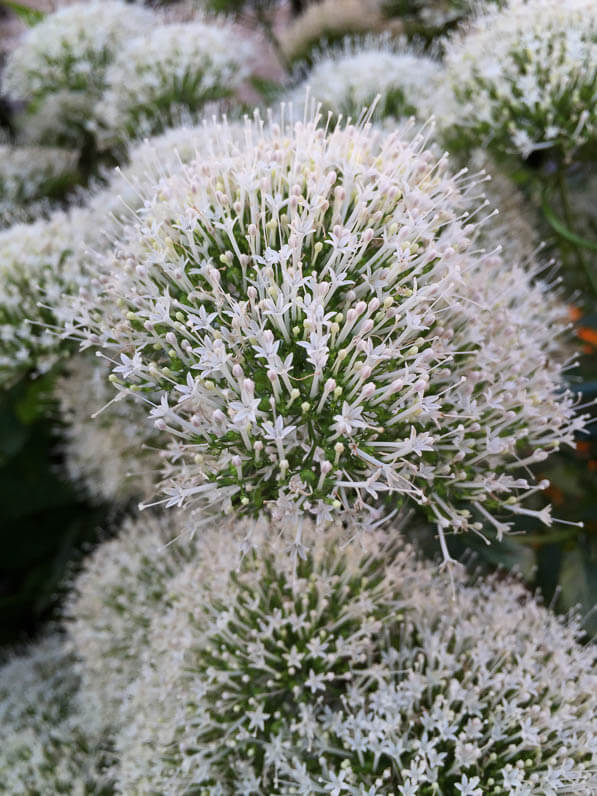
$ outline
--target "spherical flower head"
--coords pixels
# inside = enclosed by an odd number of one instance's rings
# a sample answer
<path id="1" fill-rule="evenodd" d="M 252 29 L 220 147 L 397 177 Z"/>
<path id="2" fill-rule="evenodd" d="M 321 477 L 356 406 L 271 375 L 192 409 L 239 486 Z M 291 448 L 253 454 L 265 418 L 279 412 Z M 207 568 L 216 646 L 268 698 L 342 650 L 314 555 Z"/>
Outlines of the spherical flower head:
<path id="1" fill-rule="evenodd" d="M 57 211 L 48 218 L 27 224 L 18 224 L 0 232 L 0 386 L 9 385 L 27 371 L 45 373 L 53 367 L 69 346 L 61 339 L 62 319 L 60 307 L 67 293 L 85 289 L 88 284 L 83 265 L 83 244 L 90 225 L 90 216 L 86 210 L 75 208 L 68 212 Z"/>
<path id="2" fill-rule="evenodd" d="M 418 794 L 425 789 L 460 795 L 589 792 L 596 786 L 597 722 L 595 718 L 597 674 L 595 649 L 577 644 L 577 625 L 561 623 L 514 582 L 458 583 L 455 596 L 449 581 L 380 531 L 347 544 L 346 530 L 337 525 L 325 538 L 309 523 L 304 523 L 302 537 L 307 547 L 291 561 L 283 540 L 268 528 L 259 555 L 247 554 L 239 567 L 236 552 L 224 546 L 218 529 L 204 535 L 204 564 L 191 563 L 170 583 L 171 609 L 152 623 L 146 666 L 134 686 L 132 717 L 115 741 L 121 764 L 116 776 L 121 792 L 172 794 L 296 794 L 315 793 Z M 228 561 L 229 578 L 210 590 L 207 569 L 224 570 Z"/>
<path id="3" fill-rule="evenodd" d="M 481 253 L 474 240 L 475 226 L 467 224 L 466 178 L 451 176 L 445 158 L 437 162 L 418 136 L 385 135 L 368 127 L 340 126 L 327 132 L 311 121 L 291 127 L 248 125 L 242 144 L 227 140 L 225 126 L 214 127 L 213 138 L 221 141 L 221 155 L 197 161 L 161 182 L 102 269 L 103 295 L 87 311 L 90 340 L 104 346 L 118 365 L 115 382 L 119 390 L 158 394 L 151 413 L 156 425 L 174 440 L 165 492 L 170 504 L 209 505 L 254 516 L 265 507 L 290 524 L 308 512 L 323 525 L 338 513 L 367 515 L 386 496 L 398 504 L 409 499 L 425 507 L 441 529 L 477 529 L 469 510 L 471 503 L 482 519 L 496 524 L 500 533 L 509 526 L 492 518 L 495 511 L 529 512 L 518 504 L 531 485 L 511 471 L 572 440 L 583 419 L 573 419 L 572 397 L 561 389 L 557 329 L 564 313 L 542 282 L 533 283 L 524 268 L 503 263 L 497 255 Z"/>
<path id="4" fill-rule="evenodd" d="M 27 649 L 6 659 L 0 667 L 0 780 L 4 792 L 13 796 L 32 796 L 36 794 L 72 794 L 76 796 L 92 796 L 106 793 L 102 771 L 103 763 L 99 749 L 103 748 L 92 717 L 81 708 L 78 701 L 79 678 L 75 671 L 73 657 L 59 634 L 51 634 Z"/>
<path id="5" fill-rule="evenodd" d="M 50 204 L 44 197 L 51 198 L 62 195 L 65 190 L 76 181 L 77 157 L 76 152 L 54 147 L 17 147 L 0 144 L 0 218 L 7 219 L 20 210 L 33 216 L 44 212 Z"/>
<path id="6" fill-rule="evenodd" d="M 238 89 L 249 74 L 253 48 L 249 40 L 223 20 L 217 20 L 163 25 L 129 41 L 109 68 L 106 77 L 108 87 L 98 110 L 107 140 L 139 134 L 140 129 L 149 136 L 174 123 L 181 114 L 198 112 L 208 102 L 229 97 Z"/>
<path id="7" fill-rule="evenodd" d="M 29 103 L 28 112 L 31 116 L 23 127 L 28 138 L 45 144 L 52 140 L 62 144 L 80 145 L 90 127 L 94 106 L 104 87 L 106 67 L 126 40 L 149 27 L 155 18 L 152 13 L 138 6 L 115 0 L 94 0 L 68 6 L 48 15 L 43 21 L 30 29 L 20 44 L 9 55 L 3 75 L 3 91 L 12 97 Z"/>
<path id="8" fill-rule="evenodd" d="M 402 49 L 396 48 L 387 37 L 379 36 L 360 40 L 344 40 L 342 45 L 333 49 L 320 51 L 314 59 L 314 63 L 303 84 L 296 89 L 294 99 L 299 106 L 305 95 L 305 85 L 309 86 L 311 98 L 322 103 L 322 111 L 359 119 L 364 109 L 375 104 L 375 119 L 398 118 L 417 114 L 424 117 L 431 114 L 426 106 L 440 69 L 439 64 L 430 58 Z"/>
<path id="9" fill-rule="evenodd" d="M 141 657 L 147 646 L 149 627 L 154 615 L 165 612 L 169 603 L 168 583 L 181 570 L 196 550 L 194 539 L 189 536 L 182 521 L 169 515 L 167 521 L 149 513 L 136 520 L 126 520 L 117 538 L 103 543 L 90 555 L 76 579 L 64 610 L 68 632 L 77 663 L 85 701 L 103 731 L 114 729 L 126 714 L 127 688 L 137 675 Z"/>
<path id="10" fill-rule="evenodd" d="M 573 0 L 563 3 L 557 0 L 512 0 L 502 9 L 490 10 L 478 17 L 469 29 L 454 38 L 447 48 L 446 66 L 453 97 L 442 119 L 446 134 L 456 144 L 459 140 L 492 148 L 497 154 L 512 153 L 526 159 L 535 151 L 548 150 L 563 162 L 595 147 L 597 139 L 597 114 L 594 97 L 597 68 L 597 10 L 592 0 Z"/>
<path id="11" fill-rule="evenodd" d="M 146 411 L 133 402 L 118 400 L 121 395 L 116 394 L 109 381 L 110 363 L 89 354 L 70 358 L 63 373 L 54 387 L 54 397 L 58 404 L 61 423 L 59 434 L 66 473 L 71 481 L 80 485 L 93 500 L 115 503 L 122 503 L 135 498 L 147 498 L 154 494 L 160 470 L 160 457 L 155 448 L 156 429 L 148 422 Z"/>

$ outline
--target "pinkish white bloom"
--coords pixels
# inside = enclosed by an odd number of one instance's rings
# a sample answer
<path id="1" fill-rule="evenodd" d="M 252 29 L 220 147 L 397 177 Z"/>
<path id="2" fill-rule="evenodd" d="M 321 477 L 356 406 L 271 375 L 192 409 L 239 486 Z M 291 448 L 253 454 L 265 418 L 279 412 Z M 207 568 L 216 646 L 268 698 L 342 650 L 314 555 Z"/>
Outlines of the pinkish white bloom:
<path id="1" fill-rule="evenodd" d="M 168 583 L 166 606 L 141 597 L 150 623 L 143 652 L 127 693 L 131 695 L 116 740 L 118 764 L 114 772 L 119 792 L 181 795 L 193 792 L 226 796 L 234 794 L 419 794 L 425 791 L 473 796 L 491 792 L 502 795 L 592 793 L 597 786 L 597 675 L 595 647 L 579 644 L 577 622 L 563 622 L 534 602 L 520 584 L 502 579 L 469 583 L 460 576 L 455 596 L 448 577 L 417 561 L 411 549 L 401 547 L 395 536 L 375 531 L 346 543 L 347 530 L 336 524 L 324 536 L 307 520 L 302 529 L 307 551 L 293 562 L 283 539 L 263 521 L 235 523 L 237 534 L 217 523 L 203 534 L 201 561 L 192 560 Z M 243 535 L 261 545 L 258 554 L 249 551 L 239 566 L 238 544 Z"/>
<path id="2" fill-rule="evenodd" d="M 437 161 L 421 135 L 386 134 L 363 125 L 322 130 L 316 122 L 264 126 L 259 120 L 247 124 L 243 137 L 229 135 L 225 124 L 213 126 L 214 152 L 162 179 L 110 255 L 97 263 L 98 295 L 80 299 L 71 328 L 88 345 L 102 346 L 113 361 L 135 356 L 135 372 L 114 374 L 114 383 L 124 393 L 147 395 L 147 410 L 175 447 L 166 467 L 166 503 L 204 506 L 255 514 L 268 507 L 291 532 L 305 512 L 326 521 L 330 514 L 377 515 L 381 499 L 421 504 L 437 523 L 445 555 L 444 531 L 480 530 L 486 521 L 503 530 L 509 512 L 520 513 L 520 500 L 537 487 L 517 468 L 571 442 L 585 420 L 574 417 L 573 397 L 561 388 L 563 360 L 557 331 L 564 328 L 566 312 L 548 287 L 523 266 L 480 248 L 478 227 L 470 218 L 476 181 L 450 172 L 445 157 Z"/>
<path id="3" fill-rule="evenodd" d="M 61 312 L 65 297 L 71 291 L 86 290 L 88 282 L 84 267 L 84 242 L 90 228 L 90 215 L 85 209 L 74 208 L 68 212 L 56 211 L 49 218 L 26 224 L 17 224 L 0 232 L 0 386 L 9 385 L 21 375 L 29 371 L 44 373 L 51 369 L 64 353 L 66 343 L 60 336 L 63 320 Z"/>
<path id="4" fill-rule="evenodd" d="M 64 612 L 69 636 L 76 657 L 86 704 L 104 733 L 118 726 L 126 710 L 127 690 L 138 673 L 140 658 L 148 643 L 148 633 L 152 615 L 165 612 L 169 604 L 169 583 L 196 551 L 196 545 L 181 520 L 170 515 L 166 519 L 146 513 L 140 518 L 126 521 L 118 537 L 99 546 L 87 560 L 75 581 Z"/>

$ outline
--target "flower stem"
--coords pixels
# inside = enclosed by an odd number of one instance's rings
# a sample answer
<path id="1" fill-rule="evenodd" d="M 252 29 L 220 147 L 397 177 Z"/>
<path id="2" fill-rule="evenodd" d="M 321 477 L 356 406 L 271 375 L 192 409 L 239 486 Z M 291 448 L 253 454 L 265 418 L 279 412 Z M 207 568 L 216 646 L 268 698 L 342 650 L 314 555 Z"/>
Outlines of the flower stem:
<path id="1" fill-rule="evenodd" d="M 557 174 L 557 184 L 561 202 L 564 219 L 569 230 L 574 233 L 573 215 L 571 210 L 564 170 L 563 168 L 559 168 Z M 574 246 L 577 262 L 580 267 L 584 272 L 591 286 L 593 293 L 597 298 L 597 274 L 591 264 L 586 262 L 583 252 L 579 246 Z"/>

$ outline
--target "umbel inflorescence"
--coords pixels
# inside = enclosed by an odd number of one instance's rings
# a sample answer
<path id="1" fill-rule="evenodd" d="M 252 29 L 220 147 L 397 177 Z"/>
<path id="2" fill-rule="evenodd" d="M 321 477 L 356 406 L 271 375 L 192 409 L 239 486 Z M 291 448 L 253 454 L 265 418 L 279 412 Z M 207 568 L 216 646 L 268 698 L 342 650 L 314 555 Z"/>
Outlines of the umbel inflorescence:
<path id="1" fill-rule="evenodd" d="M 227 21 L 220 19 L 211 21 L 203 20 L 158 26 L 153 30 L 130 40 L 108 69 L 106 75 L 107 89 L 98 107 L 100 122 L 105 129 L 104 137 L 109 141 L 113 137 L 139 136 L 140 131 L 150 135 L 175 122 L 185 114 L 198 112 L 208 102 L 230 97 L 241 85 L 249 73 L 249 63 L 253 55 L 253 48 L 249 40 L 241 37 Z"/>
<path id="2" fill-rule="evenodd" d="M 155 18 L 149 10 L 117 0 L 94 0 L 88 3 L 77 3 L 57 11 L 32 28 L 8 58 L 2 84 L 3 90 L 14 99 L 27 102 L 27 118 L 25 132 L 26 138 L 45 144 L 51 139 L 62 145 L 66 144 L 78 146 L 94 131 L 95 105 L 105 87 L 106 68 L 125 40 L 150 27 Z"/>
<path id="3" fill-rule="evenodd" d="M 150 626 L 154 616 L 164 613 L 170 604 L 169 583 L 192 560 L 204 560 L 198 538 L 185 533 L 182 519 L 171 513 L 162 518 L 143 513 L 141 521 L 126 520 L 118 537 L 99 546 L 88 559 L 76 579 L 64 610 L 69 637 L 77 654 L 82 696 L 103 732 L 112 731 L 127 719 L 130 685 L 137 677 L 141 660 L 147 648 Z"/>
<path id="4" fill-rule="evenodd" d="M 90 230 L 96 230 L 96 222 L 85 208 L 73 208 L 68 211 L 57 210 L 48 218 L 25 224 L 16 224 L 0 232 L 0 385 L 9 386 L 26 372 L 44 373 L 50 370 L 63 355 L 65 346 L 60 336 L 62 320 L 61 309 L 66 293 L 78 290 L 89 282 L 84 267 L 84 242 L 93 240 Z"/>
<path id="5" fill-rule="evenodd" d="M 548 150 L 560 160 L 567 160 L 594 147 L 597 139 L 597 116 L 594 99 L 597 86 L 597 9 L 592 0 L 510 0 L 503 9 L 488 10 L 477 18 L 469 29 L 457 35 L 448 47 L 446 55 L 447 74 L 455 98 L 445 120 L 446 131 L 456 144 L 459 139 L 475 144 L 486 145 L 500 153 L 513 153 L 526 158 L 536 150 Z"/>
<path id="6" fill-rule="evenodd" d="M 377 510 L 380 498 L 411 499 L 426 507 L 441 529 L 479 529 L 464 501 L 501 532 L 509 526 L 493 518 L 496 512 L 525 512 L 518 500 L 534 488 L 514 471 L 572 439 L 583 420 L 573 418 L 573 399 L 560 386 L 561 361 L 557 336 L 564 312 L 545 285 L 514 264 L 479 249 L 469 214 L 475 182 L 450 174 L 445 157 L 437 161 L 420 136 L 386 135 L 367 126 L 323 129 L 315 123 L 264 126 L 248 123 L 243 141 L 217 124 L 212 133 L 221 148 L 160 182 L 107 261 L 99 263 L 102 293 L 95 303 L 86 296 L 80 303 L 78 324 L 88 344 L 103 346 L 114 361 L 113 380 L 119 390 L 159 396 L 147 405 L 157 427 L 172 438 L 166 493 L 171 504 L 187 502 L 254 514 L 267 507 L 300 533 L 299 514 L 306 512 L 324 524 L 340 511 L 352 514 Z"/>
<path id="7" fill-rule="evenodd" d="M 382 531 L 346 543 L 346 530 L 336 524 L 324 535 L 306 521 L 303 535 L 309 550 L 293 560 L 284 541 L 262 520 L 223 529 L 215 524 L 202 534 L 202 558 L 189 561 L 169 583 L 164 611 L 142 585 L 136 614 L 145 612 L 150 621 L 116 740 L 117 763 L 113 773 L 119 793 L 184 795 L 269 794 L 456 794 L 460 796 L 589 793 L 597 786 L 595 767 L 597 748 L 595 649 L 577 644 L 577 624 L 560 622 L 513 582 L 460 582 L 454 600 L 449 580 Z M 102 591 L 93 583 L 85 602 L 98 606 L 82 639 L 102 638 L 102 602 L 108 577 L 104 574 Z M 240 565 L 234 532 L 260 544 L 258 553 L 248 552 Z M 108 618 L 114 611 L 107 605 L 103 611 Z"/>
<path id="8" fill-rule="evenodd" d="M 106 741 L 100 734 L 92 713 L 78 701 L 80 684 L 73 655 L 59 633 L 52 633 L 31 646 L 2 660 L 0 667 L 0 787 L 4 793 L 14 796 L 35 796 L 43 794 L 64 794 L 70 796 L 106 796 L 112 791 L 106 787 L 109 781 L 103 779 L 104 755 L 107 751 Z"/>
<path id="9" fill-rule="evenodd" d="M 314 57 L 312 67 L 305 79 L 305 83 L 298 87 L 292 97 L 298 105 L 305 96 L 305 84 L 309 86 L 311 96 L 322 103 L 322 111 L 351 117 L 355 122 L 367 108 L 375 104 L 375 117 L 396 119 L 416 114 L 426 118 L 429 114 L 428 102 L 440 69 L 439 64 L 430 58 L 396 46 L 385 36 L 373 36 L 360 40 L 345 39 L 341 46 L 318 52 Z"/>

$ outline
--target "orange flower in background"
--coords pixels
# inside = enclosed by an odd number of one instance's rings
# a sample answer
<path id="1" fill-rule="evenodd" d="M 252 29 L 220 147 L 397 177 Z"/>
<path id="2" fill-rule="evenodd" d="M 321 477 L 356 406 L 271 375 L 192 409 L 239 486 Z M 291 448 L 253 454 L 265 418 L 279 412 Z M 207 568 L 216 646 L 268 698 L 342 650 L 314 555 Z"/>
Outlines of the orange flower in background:
<path id="1" fill-rule="evenodd" d="M 579 327 L 577 330 L 577 335 L 580 339 L 589 344 L 589 350 L 591 346 L 597 347 L 597 330 L 589 327 Z"/>
<path id="2" fill-rule="evenodd" d="M 577 322 L 581 319 L 583 314 L 581 309 L 574 305 L 569 305 L 569 314 L 570 318 L 573 322 Z"/>
<path id="3" fill-rule="evenodd" d="M 585 455 L 589 456 L 591 449 L 591 443 L 587 441 L 576 441 L 576 450 L 578 454 Z"/>
<path id="4" fill-rule="evenodd" d="M 586 344 L 583 347 L 583 353 L 588 354 L 594 353 L 594 348 L 597 348 L 597 329 L 587 326 L 579 326 L 576 330 L 576 336 Z M 583 311 L 575 305 L 568 305 L 569 316 L 572 322 L 577 323 L 583 318 Z"/>

